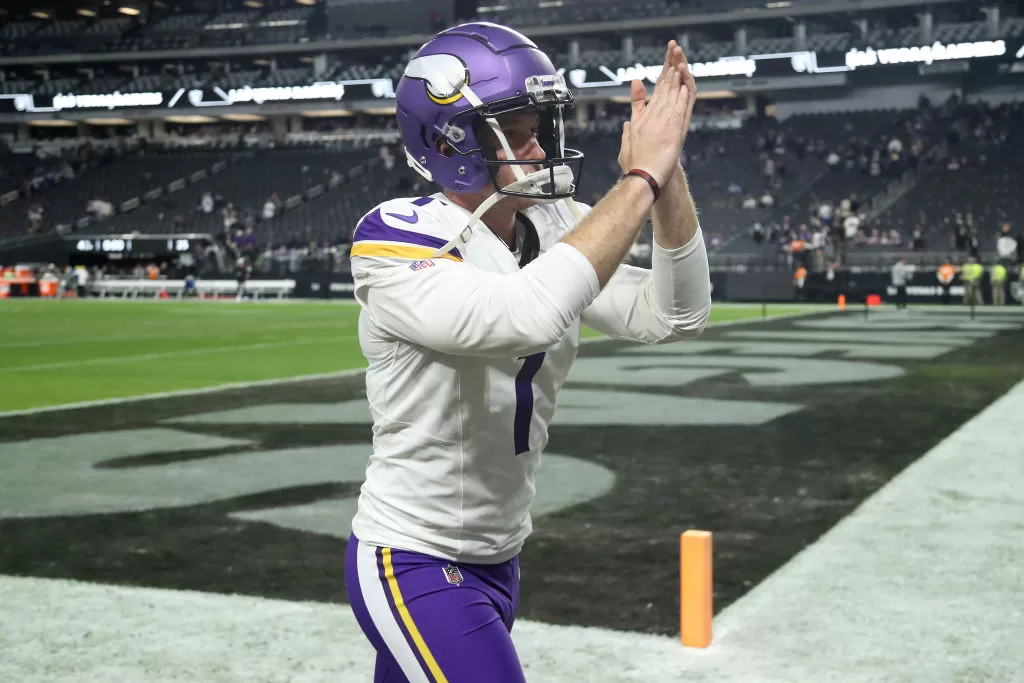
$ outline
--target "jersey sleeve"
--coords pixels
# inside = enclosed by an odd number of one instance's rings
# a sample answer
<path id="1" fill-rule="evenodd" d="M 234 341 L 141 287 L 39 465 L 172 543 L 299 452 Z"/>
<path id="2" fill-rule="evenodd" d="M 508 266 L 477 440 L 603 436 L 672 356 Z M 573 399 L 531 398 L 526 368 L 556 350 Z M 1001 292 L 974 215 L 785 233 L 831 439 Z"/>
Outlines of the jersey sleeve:
<path id="1" fill-rule="evenodd" d="M 378 209 L 363 217 L 353 238 L 352 261 L 356 298 L 373 321 L 394 337 L 447 354 L 486 356 L 521 356 L 539 352 L 553 345 L 567 332 L 599 292 L 597 276 L 588 260 L 577 250 L 566 243 L 557 245 L 520 270 L 509 274 L 494 273 L 465 262 L 457 249 L 434 259 L 433 251 L 447 242 L 436 223 L 432 226 L 427 211 L 405 213 Z"/>
<path id="2" fill-rule="evenodd" d="M 582 323 L 610 336 L 647 343 L 661 343 L 699 336 L 705 327 L 711 308 L 710 274 L 707 253 L 700 228 L 689 243 L 675 250 L 665 250 L 655 242 L 652 247 L 652 266 L 650 270 L 625 264 L 621 264 L 598 297 L 582 314 Z M 590 208 L 580 204 L 585 213 Z"/>

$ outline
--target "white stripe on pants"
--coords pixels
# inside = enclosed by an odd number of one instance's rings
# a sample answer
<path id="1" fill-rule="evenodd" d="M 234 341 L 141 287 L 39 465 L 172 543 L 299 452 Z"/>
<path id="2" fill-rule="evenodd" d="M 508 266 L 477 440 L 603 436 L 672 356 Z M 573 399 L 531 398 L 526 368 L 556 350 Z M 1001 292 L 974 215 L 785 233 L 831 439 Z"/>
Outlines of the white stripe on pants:
<path id="1" fill-rule="evenodd" d="M 389 603 L 381 577 L 375 547 L 359 542 L 357 552 L 358 582 L 363 600 L 373 622 L 385 643 L 410 683 L 430 683 L 406 638 Z"/>

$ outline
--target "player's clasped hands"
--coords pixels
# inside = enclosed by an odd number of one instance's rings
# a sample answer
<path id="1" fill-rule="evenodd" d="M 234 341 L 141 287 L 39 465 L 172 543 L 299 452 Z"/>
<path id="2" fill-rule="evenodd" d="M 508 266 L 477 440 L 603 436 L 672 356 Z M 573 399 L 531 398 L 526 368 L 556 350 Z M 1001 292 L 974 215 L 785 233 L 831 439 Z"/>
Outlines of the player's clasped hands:
<path id="1" fill-rule="evenodd" d="M 678 165 L 684 140 L 689 126 L 696 94 L 694 79 L 682 50 L 674 41 L 669 41 L 664 64 L 649 101 L 645 102 L 646 92 L 642 81 L 634 80 L 631 84 L 632 113 L 630 121 L 624 124 L 620 153 L 618 160 L 623 171 L 631 169 L 644 169 L 663 187 L 673 175 Z"/>

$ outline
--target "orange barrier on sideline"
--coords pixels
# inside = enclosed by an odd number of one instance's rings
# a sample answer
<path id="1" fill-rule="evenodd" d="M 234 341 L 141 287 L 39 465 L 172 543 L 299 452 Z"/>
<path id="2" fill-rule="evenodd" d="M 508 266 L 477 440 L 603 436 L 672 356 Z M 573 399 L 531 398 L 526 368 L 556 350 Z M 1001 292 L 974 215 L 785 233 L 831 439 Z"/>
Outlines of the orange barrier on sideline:
<path id="1" fill-rule="evenodd" d="M 680 627 L 682 644 L 687 647 L 706 648 L 711 644 L 712 636 L 713 595 L 712 580 L 712 533 L 707 531 L 689 530 L 680 535 Z"/>

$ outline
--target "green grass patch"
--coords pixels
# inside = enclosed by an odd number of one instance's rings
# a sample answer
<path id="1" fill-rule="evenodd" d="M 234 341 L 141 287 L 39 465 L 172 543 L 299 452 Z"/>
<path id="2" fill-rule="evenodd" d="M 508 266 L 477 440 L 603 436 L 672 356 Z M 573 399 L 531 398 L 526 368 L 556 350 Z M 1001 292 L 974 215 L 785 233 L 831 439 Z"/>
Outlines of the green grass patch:
<path id="1" fill-rule="evenodd" d="M 0 305 L 0 412 L 78 402 L 202 388 L 231 383 L 277 379 L 366 367 L 357 339 L 358 306 L 341 304 L 301 303 L 161 302 L 10 300 Z M 761 306 L 716 306 L 711 315 L 714 323 L 762 316 Z M 769 317 L 807 310 L 806 306 L 768 306 Z M 600 336 L 595 330 L 583 329 L 583 337 Z"/>

